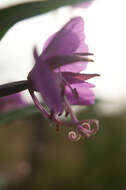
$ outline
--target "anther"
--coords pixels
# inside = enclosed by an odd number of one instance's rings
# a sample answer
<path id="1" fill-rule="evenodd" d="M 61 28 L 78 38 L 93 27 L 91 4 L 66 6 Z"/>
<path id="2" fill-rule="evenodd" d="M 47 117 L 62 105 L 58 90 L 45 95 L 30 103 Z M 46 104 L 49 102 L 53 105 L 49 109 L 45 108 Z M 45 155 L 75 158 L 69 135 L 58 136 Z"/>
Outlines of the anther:
<path id="1" fill-rule="evenodd" d="M 59 113 L 58 116 L 61 116 L 62 114 L 63 113 Z"/>
<path id="2" fill-rule="evenodd" d="M 80 98 L 79 97 L 79 95 L 75 87 L 73 90 L 73 93 L 76 99 Z"/>
<path id="3" fill-rule="evenodd" d="M 58 123 L 56 126 L 56 130 L 58 133 L 60 129 L 60 125 Z"/>
<path id="4" fill-rule="evenodd" d="M 66 111 L 65 116 L 66 117 L 70 114 L 68 113 L 70 112 Z"/>
<path id="5" fill-rule="evenodd" d="M 65 87 L 66 86 L 62 85 L 61 90 L 61 96 L 64 97 L 65 91 Z"/>
<path id="6" fill-rule="evenodd" d="M 51 121 L 54 117 L 54 112 L 52 110 L 51 113 L 49 117 L 49 118 Z"/>

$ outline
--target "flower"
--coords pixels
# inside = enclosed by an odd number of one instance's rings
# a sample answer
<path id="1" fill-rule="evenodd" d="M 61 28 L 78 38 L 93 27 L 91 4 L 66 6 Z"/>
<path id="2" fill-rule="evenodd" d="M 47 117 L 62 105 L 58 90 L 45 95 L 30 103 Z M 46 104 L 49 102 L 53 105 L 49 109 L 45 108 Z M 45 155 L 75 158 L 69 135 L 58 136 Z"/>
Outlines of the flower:
<path id="1" fill-rule="evenodd" d="M 49 38 L 46 42 L 43 48 L 43 51 L 39 56 L 35 47 L 33 52 L 35 60 L 35 64 L 28 76 L 29 87 L 29 91 L 35 104 L 46 118 L 51 119 L 56 125 L 58 129 L 61 125 L 74 127 L 76 130 L 76 132 L 69 132 L 69 138 L 73 141 L 77 141 L 82 136 L 86 138 L 96 132 L 98 128 L 98 121 L 94 120 L 85 120 L 80 122 L 72 110 L 71 105 L 87 105 L 94 104 L 95 97 L 93 92 L 90 88 L 95 86 L 85 81 L 91 78 L 100 75 L 96 74 L 80 74 L 86 67 L 88 62 L 94 62 L 86 56 L 94 54 L 88 53 L 88 47 L 85 43 L 84 26 L 83 19 L 80 17 L 76 17 L 71 20 L 60 30 Z M 47 105 L 50 110 L 49 114 L 45 109 L 39 102 L 35 95 L 34 91 L 38 91 L 41 95 L 45 104 Z M 70 114 L 73 122 L 64 122 L 59 120 L 59 116 L 65 111 L 66 115 Z M 95 129 L 91 129 L 92 123 L 95 127 Z"/>
<path id="2" fill-rule="evenodd" d="M 20 108 L 26 105 L 25 101 L 23 100 L 20 93 L 17 93 L 12 95 L 1 97 L 0 100 L 0 112 L 3 112 L 12 110 Z"/>

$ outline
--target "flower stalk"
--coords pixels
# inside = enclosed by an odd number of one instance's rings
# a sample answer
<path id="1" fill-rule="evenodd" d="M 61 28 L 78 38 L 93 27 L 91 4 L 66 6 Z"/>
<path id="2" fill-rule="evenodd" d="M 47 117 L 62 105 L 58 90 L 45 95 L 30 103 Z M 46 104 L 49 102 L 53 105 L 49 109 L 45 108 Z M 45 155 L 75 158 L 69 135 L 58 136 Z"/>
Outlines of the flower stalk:
<path id="1" fill-rule="evenodd" d="M 29 88 L 28 81 L 27 80 L 24 80 L 20 81 L 8 83 L 1 85 L 0 86 L 0 97 L 2 97 L 17 93 L 25 90 Z"/>

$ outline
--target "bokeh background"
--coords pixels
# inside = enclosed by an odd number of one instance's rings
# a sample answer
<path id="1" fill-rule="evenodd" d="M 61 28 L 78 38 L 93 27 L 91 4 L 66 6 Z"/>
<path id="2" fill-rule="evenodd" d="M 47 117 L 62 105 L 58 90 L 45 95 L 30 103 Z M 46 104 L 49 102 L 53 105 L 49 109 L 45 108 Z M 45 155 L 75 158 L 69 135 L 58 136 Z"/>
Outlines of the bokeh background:
<path id="1" fill-rule="evenodd" d="M 17 109 L 13 108 L 8 110 L 1 107 L 2 103 L 0 101 L 0 189 L 17 190 L 35 190 L 44 189 L 42 190 L 91 189 L 101 190 L 108 189 L 118 189 L 125 190 L 126 188 L 126 111 L 126 86 L 125 88 L 126 78 L 125 76 L 126 70 L 125 44 L 126 40 L 125 34 L 126 30 L 125 23 L 126 12 L 125 14 L 126 4 L 125 0 L 95 0 L 81 4 L 79 1 L 75 1 L 76 5 L 63 6 L 57 9 L 20 21 L 15 24 L 5 33 L 0 42 L 0 84 L 11 81 L 23 80 L 27 78 L 27 75 L 34 63 L 32 54 L 33 46 L 36 45 L 39 52 L 41 52 L 43 44 L 48 37 L 60 28 L 71 18 L 79 15 L 84 18 L 85 26 L 86 41 L 89 46 L 90 52 L 94 53 L 95 63 L 89 63 L 86 72 L 89 73 L 98 73 L 102 76 L 90 81 L 96 85 L 95 91 L 96 97 L 96 101 L 95 105 L 88 107 L 78 107 L 76 111 L 79 119 L 90 118 L 95 118 L 99 120 L 100 124 L 100 128 L 98 133 L 87 140 L 81 140 L 76 143 L 70 142 L 67 137 L 67 134 L 70 129 L 63 128 L 57 133 L 55 128 L 49 121 L 45 120 L 36 108 L 32 105 L 32 101 L 27 91 L 22 93 L 22 97 L 25 102 L 24 108 Z M 2 18 L 3 11 L 14 4 L 18 1 L 0 0 L 0 20 L 1 26 L 5 26 L 2 22 Z M 10 14 L 6 15 L 9 19 Z M 0 32 L 2 31 L 0 26 Z"/>

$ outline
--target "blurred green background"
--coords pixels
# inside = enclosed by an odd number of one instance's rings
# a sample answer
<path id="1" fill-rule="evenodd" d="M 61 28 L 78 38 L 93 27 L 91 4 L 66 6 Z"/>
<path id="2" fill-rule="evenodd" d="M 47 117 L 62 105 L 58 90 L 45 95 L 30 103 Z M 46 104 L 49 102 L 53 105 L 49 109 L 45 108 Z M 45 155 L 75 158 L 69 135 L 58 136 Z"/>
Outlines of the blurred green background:
<path id="1" fill-rule="evenodd" d="M 121 112 L 114 114 L 105 114 L 99 110 L 99 103 L 95 103 L 97 104 L 81 111 L 78 114 L 79 119 L 86 118 L 97 118 L 100 122 L 100 129 L 98 133 L 87 140 L 82 139 L 78 142 L 74 143 L 70 142 L 67 137 L 67 133 L 70 129 L 63 128 L 58 132 L 55 131 L 55 126 L 53 126 L 48 122 L 38 113 L 28 116 L 23 119 L 19 119 L 3 126 L 0 129 L 0 173 L 1 189 L 28 189 L 26 190 L 34 189 L 54 190 L 77 189 L 94 189 L 99 190 L 110 189 L 126 189 L 126 137 L 126 129 L 125 125 L 126 121 L 126 111 L 125 109 Z"/>

